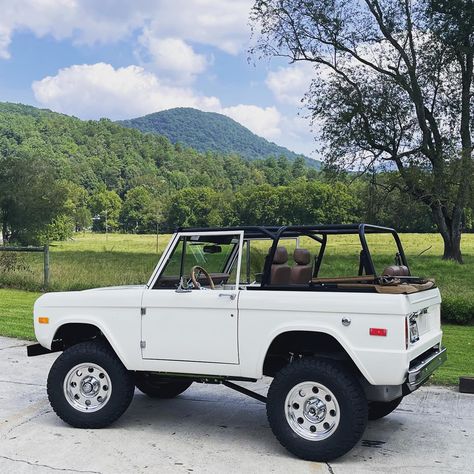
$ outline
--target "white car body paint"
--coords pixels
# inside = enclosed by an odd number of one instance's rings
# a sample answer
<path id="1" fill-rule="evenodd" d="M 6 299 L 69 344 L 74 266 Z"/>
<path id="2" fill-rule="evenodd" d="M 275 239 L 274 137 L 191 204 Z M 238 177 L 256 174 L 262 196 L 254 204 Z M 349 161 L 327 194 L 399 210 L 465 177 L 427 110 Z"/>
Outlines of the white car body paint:
<path id="1" fill-rule="evenodd" d="M 100 329 L 128 370 L 149 371 L 251 378 L 262 378 L 265 356 L 273 340 L 279 335 L 289 331 L 308 331 L 325 333 L 335 338 L 342 346 L 368 382 L 373 385 L 400 385 L 405 381 L 410 361 L 436 345 L 441 345 L 440 314 L 441 297 L 437 288 L 409 295 L 350 292 L 274 290 L 240 288 L 231 290 L 219 288 L 179 293 L 169 289 L 152 289 L 181 233 L 174 236 L 162 256 L 147 286 L 116 287 L 45 294 L 36 301 L 34 309 L 35 334 L 39 343 L 49 349 L 59 328 L 67 323 L 84 323 L 93 325 Z M 411 312 L 428 309 L 419 319 L 420 340 L 406 347 L 405 328 L 406 318 Z M 240 262 L 242 254 L 243 232 L 231 232 L 240 235 L 237 275 L 240 275 Z M 387 336 L 369 335 L 369 328 L 386 328 Z M 39 324 L 38 317 L 49 317 L 49 324 Z M 347 327 L 341 323 L 344 317 L 352 321 Z M 207 232 L 214 235 L 226 232 Z"/>

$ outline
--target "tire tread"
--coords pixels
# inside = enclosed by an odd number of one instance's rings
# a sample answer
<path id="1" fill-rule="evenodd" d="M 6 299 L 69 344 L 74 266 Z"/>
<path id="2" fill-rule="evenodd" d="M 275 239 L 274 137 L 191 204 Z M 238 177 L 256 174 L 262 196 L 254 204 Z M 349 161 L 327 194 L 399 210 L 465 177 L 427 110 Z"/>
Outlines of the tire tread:
<path id="1" fill-rule="evenodd" d="M 289 364 L 279 371 L 275 377 L 268 392 L 267 415 L 271 428 L 281 445 L 300 458 L 311 461 L 329 461 L 341 456 L 353 448 L 362 436 L 367 425 L 367 413 L 368 407 L 364 391 L 356 377 L 338 361 L 323 358 L 307 357 L 298 360 Z M 288 392 L 288 381 L 295 379 L 291 384 L 295 385 L 297 374 L 313 374 L 315 381 L 319 381 L 321 376 L 325 379 L 335 379 L 336 383 L 344 387 L 344 396 L 352 408 L 353 420 L 351 430 L 340 430 L 341 424 L 334 435 L 324 441 L 306 441 L 295 434 L 291 437 L 287 435 L 290 429 L 285 419 L 286 426 L 282 427 L 281 408 L 275 401 L 281 401 L 282 394 Z M 336 435 L 338 432 L 338 439 L 337 444 L 328 441 Z"/>
<path id="2" fill-rule="evenodd" d="M 48 375 L 47 390 L 49 401 L 55 413 L 64 421 L 73 427 L 82 428 L 102 428 L 108 426 L 118 419 L 126 410 L 130 404 L 134 394 L 134 385 L 132 377 L 119 359 L 108 345 L 100 341 L 85 341 L 77 344 L 69 348 L 55 361 Z M 74 363 L 74 359 L 78 359 L 77 363 L 91 361 L 95 361 L 109 364 L 107 371 L 114 371 L 118 376 L 119 383 L 112 381 L 112 398 L 101 410 L 88 414 L 73 409 L 64 397 L 62 386 L 64 381 L 63 374 L 70 370 Z M 60 387 L 57 386 L 59 380 Z"/>

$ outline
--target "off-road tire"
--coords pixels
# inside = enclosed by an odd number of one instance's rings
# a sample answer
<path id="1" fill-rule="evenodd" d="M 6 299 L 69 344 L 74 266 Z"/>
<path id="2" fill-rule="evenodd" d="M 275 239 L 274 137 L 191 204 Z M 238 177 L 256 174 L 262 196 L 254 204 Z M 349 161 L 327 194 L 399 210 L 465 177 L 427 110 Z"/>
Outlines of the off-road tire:
<path id="1" fill-rule="evenodd" d="M 193 381 L 191 380 L 175 379 L 171 379 L 147 372 L 135 372 L 135 385 L 141 392 L 152 398 L 169 399 L 177 396 L 189 388 Z"/>
<path id="2" fill-rule="evenodd" d="M 297 360 L 287 365 L 277 373 L 269 389 L 267 399 L 267 415 L 272 431 L 280 443 L 289 451 L 298 457 L 310 461 L 328 461 L 341 456 L 351 450 L 360 439 L 367 425 L 368 413 L 368 405 L 364 391 L 356 376 L 341 363 L 333 360 L 310 357 Z M 326 439 L 318 440 L 308 440 L 301 436 L 291 427 L 287 417 L 287 411 L 291 405 L 286 406 L 286 399 L 296 386 L 309 381 L 326 388 L 334 395 L 340 410 L 337 427 Z"/>
<path id="3" fill-rule="evenodd" d="M 400 404 L 404 397 L 402 396 L 394 400 L 387 402 L 378 402 L 380 401 L 372 402 L 372 401 L 368 403 L 368 419 L 372 421 L 377 420 L 386 416 L 394 411 Z"/>
<path id="4" fill-rule="evenodd" d="M 113 423 L 124 413 L 130 404 L 134 393 L 133 376 L 125 367 L 110 347 L 101 341 L 89 341 L 76 344 L 65 350 L 56 360 L 51 368 L 48 376 L 47 387 L 48 398 L 55 413 L 64 421 L 73 427 L 82 428 L 103 428 Z M 68 402 L 65 392 L 65 379 L 73 368 L 79 364 L 93 364 L 104 369 L 111 384 L 110 397 L 105 405 L 96 411 L 89 413 L 78 410 Z"/>

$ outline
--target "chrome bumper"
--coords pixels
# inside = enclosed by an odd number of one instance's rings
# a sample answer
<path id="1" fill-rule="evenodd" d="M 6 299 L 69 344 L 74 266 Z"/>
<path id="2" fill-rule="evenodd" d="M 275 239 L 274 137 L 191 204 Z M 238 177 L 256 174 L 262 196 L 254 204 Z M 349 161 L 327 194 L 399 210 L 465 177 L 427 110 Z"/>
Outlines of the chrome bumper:
<path id="1" fill-rule="evenodd" d="M 443 346 L 440 350 L 430 354 L 427 358 L 422 360 L 415 366 L 408 370 L 406 386 L 407 385 L 410 391 L 414 391 L 425 382 L 426 382 L 430 375 L 447 360 L 447 349 Z"/>

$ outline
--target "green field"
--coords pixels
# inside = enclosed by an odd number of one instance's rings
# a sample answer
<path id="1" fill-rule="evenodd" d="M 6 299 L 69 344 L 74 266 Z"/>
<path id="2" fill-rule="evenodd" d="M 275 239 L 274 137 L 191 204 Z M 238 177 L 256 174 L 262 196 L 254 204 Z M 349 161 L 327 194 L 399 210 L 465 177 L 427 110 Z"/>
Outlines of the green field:
<path id="1" fill-rule="evenodd" d="M 18 290 L 14 290 L 0 289 L 0 336 L 14 337 L 23 339 L 34 340 L 33 319 L 33 306 L 34 302 L 40 295 L 40 293 L 29 292 Z"/>
<path id="2" fill-rule="evenodd" d="M 102 286 L 146 283 L 169 239 L 169 235 L 159 236 L 159 253 L 156 252 L 156 236 L 111 234 L 107 238 L 102 234 L 79 234 L 71 241 L 55 243 L 51 247 L 51 290 L 81 289 Z M 472 319 L 474 310 L 474 234 L 463 235 L 464 266 L 441 260 L 442 244 L 440 237 L 434 234 L 402 234 L 401 238 L 413 273 L 435 278 L 441 290 L 443 298 L 443 318 L 456 321 L 458 315 L 462 316 L 459 321 Z M 0 290 L 0 335 L 30 339 L 34 338 L 31 316 L 33 303 L 42 285 L 42 254 L 18 254 L 23 261 L 22 267 L 19 271 L 0 272 L 0 285 L 7 289 Z M 435 383 L 456 384 L 460 375 L 474 375 L 474 326 L 460 326 L 445 324 L 445 343 L 449 350 L 449 362 L 432 378 Z M 357 274 L 359 245 L 352 236 L 341 236 L 327 246 L 327 262 L 321 267 L 321 274 L 327 276 Z M 370 243 L 374 256 L 377 269 L 393 262 L 394 247 L 386 236 L 371 236 Z M 253 256 L 255 262 L 253 272 L 258 271 L 268 247 L 268 243 L 257 243 Z M 309 243 L 303 240 L 299 245 L 309 247 Z M 287 242 L 290 252 L 295 243 Z"/>
<path id="3" fill-rule="evenodd" d="M 71 241 L 55 243 L 51 245 L 51 280 L 49 289 L 54 291 L 83 289 L 103 286 L 146 283 L 150 275 L 169 239 L 169 235 L 159 236 L 159 253 L 156 252 L 156 235 L 137 235 L 109 234 L 107 238 L 104 234 L 78 234 Z M 446 322 L 474 322 L 474 234 L 464 234 L 462 244 L 465 264 L 461 265 L 448 261 L 441 260 L 442 248 L 442 240 L 438 234 L 400 234 L 413 274 L 434 278 L 441 290 L 444 302 L 443 309 L 443 317 Z M 357 275 L 358 257 L 360 245 L 354 236 L 336 236 L 328 245 L 325 260 L 320 272 L 322 276 Z M 31 291 L 40 291 L 42 287 L 42 254 L 16 254 L 23 265 L 16 271 L 3 271 L 0 264 L 0 287 L 16 288 Z M 380 235 L 372 235 L 369 242 L 379 271 L 386 265 L 393 263 L 395 250 L 390 236 Z M 254 271 L 259 271 L 269 243 L 258 243 L 253 253 Z M 295 242 L 289 242 L 290 254 Z M 302 241 L 302 247 L 309 243 Z"/>

